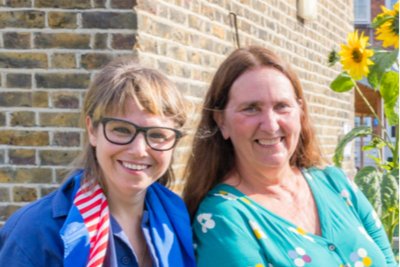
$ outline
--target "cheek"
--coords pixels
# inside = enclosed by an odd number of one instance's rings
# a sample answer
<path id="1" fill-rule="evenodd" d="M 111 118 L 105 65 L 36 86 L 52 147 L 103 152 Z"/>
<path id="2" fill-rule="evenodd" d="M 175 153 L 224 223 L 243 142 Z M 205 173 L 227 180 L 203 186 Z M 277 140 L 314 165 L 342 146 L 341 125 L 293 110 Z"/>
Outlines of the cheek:
<path id="1" fill-rule="evenodd" d="M 293 114 L 293 115 L 282 118 L 281 119 L 279 123 L 280 128 L 283 132 L 284 133 L 293 140 L 297 140 L 300 134 L 301 130 L 301 124 L 300 117 L 297 113 L 297 115 Z"/>
<path id="2" fill-rule="evenodd" d="M 166 151 L 164 152 L 152 153 L 152 156 L 159 165 L 166 169 L 171 164 L 172 160 L 172 152 L 170 151 Z"/>
<path id="3" fill-rule="evenodd" d="M 164 175 L 166 173 L 172 162 L 172 154 L 170 154 L 168 155 L 158 156 L 157 160 L 157 164 L 158 166 L 154 173 L 153 174 L 153 179 L 158 179 Z"/>
<path id="4" fill-rule="evenodd" d="M 168 153 L 170 154 L 166 155 L 163 161 L 164 161 L 164 163 L 166 166 L 167 168 L 172 162 L 172 153 Z"/>
<path id="5" fill-rule="evenodd" d="M 297 119 L 292 120 L 288 125 L 287 130 L 292 134 L 294 139 L 297 141 L 298 141 L 301 131 L 302 128 L 300 120 L 296 118 Z"/>
<path id="6" fill-rule="evenodd" d="M 123 147 L 111 144 L 109 142 L 102 138 L 97 138 L 96 143 L 97 145 L 95 146 L 96 150 L 96 155 L 99 160 L 103 163 L 114 157 L 114 156 L 119 154 L 123 151 Z"/>
<path id="7" fill-rule="evenodd" d="M 259 119 L 255 117 L 234 116 L 229 122 L 227 125 L 227 130 L 230 134 L 230 136 L 245 136 L 250 134 L 251 136 L 253 130 L 257 128 L 259 124 Z"/>

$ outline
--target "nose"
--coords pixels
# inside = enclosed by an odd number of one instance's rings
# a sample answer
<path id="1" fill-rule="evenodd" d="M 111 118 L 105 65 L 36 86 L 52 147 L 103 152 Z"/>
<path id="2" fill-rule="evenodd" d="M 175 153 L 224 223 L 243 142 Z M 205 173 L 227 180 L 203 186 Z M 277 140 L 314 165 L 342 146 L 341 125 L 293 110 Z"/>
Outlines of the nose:
<path id="1" fill-rule="evenodd" d="M 273 134 L 277 132 L 279 129 L 280 128 L 279 123 L 279 115 L 277 114 L 273 111 L 267 111 L 269 110 L 262 112 L 262 116 L 260 116 L 260 120 L 259 127 L 262 131 Z"/>
<path id="2" fill-rule="evenodd" d="M 140 156 L 145 155 L 147 150 L 148 146 L 146 142 L 144 133 L 143 132 L 139 132 L 135 137 L 133 141 L 129 144 L 128 144 L 130 152 L 136 154 Z"/>

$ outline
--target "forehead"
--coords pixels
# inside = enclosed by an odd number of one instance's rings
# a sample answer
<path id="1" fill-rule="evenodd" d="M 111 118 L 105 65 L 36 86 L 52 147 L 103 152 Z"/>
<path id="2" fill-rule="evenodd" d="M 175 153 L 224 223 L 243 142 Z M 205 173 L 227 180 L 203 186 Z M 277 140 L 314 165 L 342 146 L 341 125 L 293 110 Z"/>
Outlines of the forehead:
<path id="1" fill-rule="evenodd" d="M 128 98 L 125 102 L 123 106 L 112 110 L 112 111 L 107 112 L 107 116 L 119 118 L 133 122 L 133 123 L 145 126 L 161 126 L 170 127 L 174 126 L 174 120 L 170 117 L 155 114 L 151 112 L 137 101 L 132 98 Z"/>
<path id="2" fill-rule="evenodd" d="M 274 68 L 270 67 L 259 67 L 261 68 L 252 69 L 245 72 L 237 78 L 233 84 L 229 93 L 229 102 L 233 101 L 240 102 L 252 100 L 256 101 L 280 99 L 281 98 L 296 99 L 294 89 L 292 84 L 285 74 Z"/>

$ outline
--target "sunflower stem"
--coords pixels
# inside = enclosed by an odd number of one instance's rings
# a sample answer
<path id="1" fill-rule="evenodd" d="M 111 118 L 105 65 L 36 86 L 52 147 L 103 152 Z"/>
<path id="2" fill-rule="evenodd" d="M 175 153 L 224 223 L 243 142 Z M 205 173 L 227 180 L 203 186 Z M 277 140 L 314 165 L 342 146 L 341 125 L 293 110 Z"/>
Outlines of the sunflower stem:
<path id="1" fill-rule="evenodd" d="M 390 138 L 386 130 L 386 129 L 381 120 L 377 114 L 374 109 L 369 102 L 358 86 L 356 82 L 354 82 L 356 90 L 359 94 L 363 100 L 370 110 L 371 112 L 378 121 L 379 124 L 381 128 L 386 140 L 390 140 Z"/>
<path id="2" fill-rule="evenodd" d="M 395 148 L 393 152 L 393 160 L 394 164 L 398 164 L 399 152 L 398 154 L 399 150 L 399 126 L 397 123 L 395 130 L 396 131 L 395 134 L 396 134 L 395 141 L 396 139 L 395 144 Z M 397 166 L 398 168 L 398 165 Z"/>

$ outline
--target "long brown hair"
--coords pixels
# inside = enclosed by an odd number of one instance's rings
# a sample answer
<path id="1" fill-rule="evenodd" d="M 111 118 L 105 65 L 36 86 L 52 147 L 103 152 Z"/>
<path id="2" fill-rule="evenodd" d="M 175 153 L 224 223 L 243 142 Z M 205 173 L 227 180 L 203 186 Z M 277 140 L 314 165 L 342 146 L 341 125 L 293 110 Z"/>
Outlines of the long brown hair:
<path id="1" fill-rule="evenodd" d="M 86 94 L 81 114 L 81 122 L 82 128 L 85 128 L 85 123 L 86 117 L 90 117 L 94 128 L 98 127 L 100 119 L 108 113 L 120 112 L 125 113 L 126 102 L 130 99 L 132 99 L 141 105 L 152 114 L 164 117 L 172 118 L 175 123 L 177 128 L 182 128 L 187 120 L 187 103 L 175 85 L 164 75 L 158 71 L 140 66 L 135 58 L 125 57 L 116 58 L 104 67 L 96 76 L 90 85 Z M 100 184 L 102 184 L 103 174 L 95 155 L 95 148 L 91 146 L 88 140 L 88 134 L 86 128 L 83 149 L 80 155 L 72 164 L 73 168 L 80 168 L 84 170 L 84 179 L 97 179 Z M 172 184 L 174 180 L 174 175 L 171 165 L 165 174 L 160 178 L 159 182 L 168 186 Z"/>
<path id="2" fill-rule="evenodd" d="M 271 67 L 283 73 L 292 83 L 297 99 L 302 102 L 302 110 L 301 123 L 302 127 L 297 147 L 290 160 L 291 166 L 304 167 L 318 166 L 324 163 L 318 143 L 310 122 L 306 103 L 300 82 L 296 74 L 289 65 L 268 49 L 258 46 L 248 46 L 250 47 L 237 49 L 230 54 L 222 63 L 216 72 L 205 98 L 200 122 L 194 137 L 192 153 L 189 158 L 188 164 L 185 170 L 186 185 L 183 194 L 184 199 L 192 216 L 196 211 L 200 202 L 207 192 L 217 184 L 223 181 L 226 176 L 233 168 L 235 164 L 234 159 L 234 151 L 233 146 L 230 140 L 225 140 L 222 136 L 213 117 L 214 112 L 219 112 L 223 110 L 227 104 L 230 89 L 235 80 L 245 72 L 256 67 L 261 66 Z"/>

